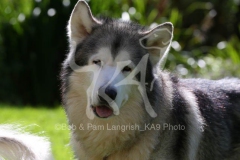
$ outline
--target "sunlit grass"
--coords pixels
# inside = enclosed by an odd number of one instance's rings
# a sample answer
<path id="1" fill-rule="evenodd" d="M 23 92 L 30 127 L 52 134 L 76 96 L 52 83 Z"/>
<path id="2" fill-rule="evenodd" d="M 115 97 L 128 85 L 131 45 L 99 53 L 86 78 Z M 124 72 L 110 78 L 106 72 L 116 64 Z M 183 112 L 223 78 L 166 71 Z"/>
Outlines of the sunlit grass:
<path id="1" fill-rule="evenodd" d="M 68 145 L 69 141 L 69 130 L 66 129 L 66 127 L 61 129 L 60 128 L 59 126 L 67 126 L 66 116 L 64 114 L 64 110 L 61 108 L 50 109 L 44 108 L 21 107 L 20 108 L 11 106 L 1 105 L 0 106 L 0 124 L 20 124 L 24 126 L 28 126 L 27 130 L 33 133 L 39 134 L 44 136 L 49 137 L 52 144 L 52 149 L 54 156 L 55 160 L 71 160 L 73 159 L 73 155 L 71 149 Z"/>

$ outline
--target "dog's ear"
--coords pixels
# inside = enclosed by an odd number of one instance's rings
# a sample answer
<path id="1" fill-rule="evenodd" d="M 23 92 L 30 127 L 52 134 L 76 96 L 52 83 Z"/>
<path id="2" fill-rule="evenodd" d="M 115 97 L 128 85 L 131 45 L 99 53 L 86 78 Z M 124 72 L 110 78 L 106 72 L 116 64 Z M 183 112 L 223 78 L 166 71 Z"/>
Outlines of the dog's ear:
<path id="1" fill-rule="evenodd" d="M 143 36 L 139 41 L 142 47 L 148 50 L 150 59 L 153 65 L 159 64 L 159 62 L 162 66 L 162 63 L 160 62 L 164 62 L 168 53 L 171 43 L 173 36 L 173 27 L 172 23 L 167 22 L 157 26 L 154 28 L 148 31 L 144 32 L 140 32 L 141 36 L 142 34 Z"/>
<path id="2" fill-rule="evenodd" d="M 79 43 L 90 34 L 94 25 L 101 24 L 98 20 L 94 18 L 90 9 L 90 8 L 87 3 L 83 0 L 79 0 L 75 6 L 71 14 L 71 15 L 68 26 L 68 35 L 71 43 L 72 42 Z"/>

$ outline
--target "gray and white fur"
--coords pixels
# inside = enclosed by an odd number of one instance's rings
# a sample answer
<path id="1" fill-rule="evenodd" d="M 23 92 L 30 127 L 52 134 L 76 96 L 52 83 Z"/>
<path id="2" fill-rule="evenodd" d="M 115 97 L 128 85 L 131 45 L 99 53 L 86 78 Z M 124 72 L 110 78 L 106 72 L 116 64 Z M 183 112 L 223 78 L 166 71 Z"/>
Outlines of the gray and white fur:
<path id="1" fill-rule="evenodd" d="M 82 160 L 160 160 L 183 160 L 228 159 L 235 160 L 240 159 L 240 80 L 228 78 L 220 80 L 186 79 L 180 79 L 173 75 L 160 69 L 161 62 L 170 47 L 173 34 L 173 27 L 171 23 L 165 23 L 151 29 L 132 22 L 108 18 L 94 18 L 89 7 L 85 1 L 78 1 L 70 17 L 68 28 L 70 51 L 63 64 L 61 76 L 62 82 L 62 98 L 69 125 L 77 127 L 72 130 L 71 142 L 76 158 Z M 124 131 L 107 129 L 116 126 L 126 126 L 134 125 L 139 127 Z M 141 68 L 140 61 L 147 55 L 145 68 Z M 125 85 L 115 85 L 127 78 Z M 146 98 L 151 105 L 146 106 Z M 134 75 L 131 79 L 127 79 L 130 75 Z"/>

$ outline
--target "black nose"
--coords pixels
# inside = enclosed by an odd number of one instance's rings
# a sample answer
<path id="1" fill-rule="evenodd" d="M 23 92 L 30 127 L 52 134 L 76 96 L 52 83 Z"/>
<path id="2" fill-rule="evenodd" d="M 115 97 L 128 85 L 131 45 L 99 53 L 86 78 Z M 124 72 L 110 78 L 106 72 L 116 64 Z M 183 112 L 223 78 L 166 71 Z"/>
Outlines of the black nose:
<path id="1" fill-rule="evenodd" d="M 117 92 L 115 88 L 111 87 L 104 88 L 102 86 L 99 90 L 99 95 L 98 95 L 101 102 L 107 102 L 107 100 L 102 96 L 105 90 L 105 94 L 111 98 L 112 100 L 116 100 L 115 99 L 117 95 Z"/>
<path id="2" fill-rule="evenodd" d="M 111 87 L 107 87 L 105 91 L 105 92 L 112 100 L 116 100 L 115 99 L 117 95 L 117 93 L 116 89 L 115 89 Z"/>

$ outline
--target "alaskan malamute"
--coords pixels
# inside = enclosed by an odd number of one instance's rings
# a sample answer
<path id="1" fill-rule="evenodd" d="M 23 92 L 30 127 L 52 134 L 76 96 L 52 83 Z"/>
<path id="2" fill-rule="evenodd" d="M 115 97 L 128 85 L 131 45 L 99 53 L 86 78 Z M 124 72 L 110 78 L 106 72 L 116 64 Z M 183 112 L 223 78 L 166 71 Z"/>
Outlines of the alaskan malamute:
<path id="1" fill-rule="evenodd" d="M 62 82 L 62 97 L 72 134 L 71 142 L 77 159 L 84 160 L 174 160 L 186 159 L 191 160 L 199 159 L 204 160 L 214 159 L 218 160 L 227 159 L 240 159 L 240 79 L 211 80 L 191 79 L 179 79 L 166 72 L 162 71 L 161 67 L 166 59 L 166 55 L 170 47 L 173 34 L 173 27 L 171 23 L 166 23 L 159 25 L 152 29 L 144 27 L 132 22 L 107 18 L 94 18 L 89 7 L 85 1 L 79 1 L 76 5 L 69 20 L 68 31 L 70 46 L 70 51 L 63 64 L 61 76 Z"/>

